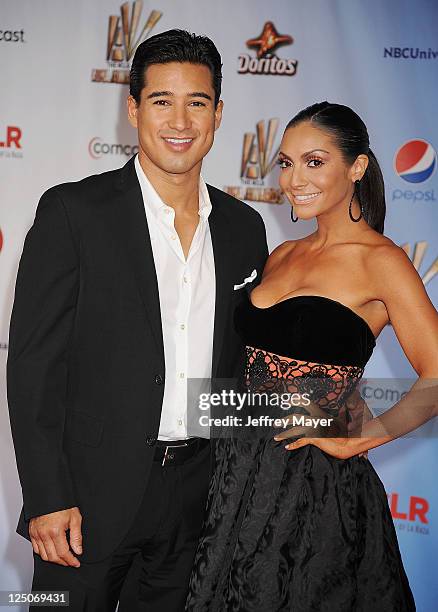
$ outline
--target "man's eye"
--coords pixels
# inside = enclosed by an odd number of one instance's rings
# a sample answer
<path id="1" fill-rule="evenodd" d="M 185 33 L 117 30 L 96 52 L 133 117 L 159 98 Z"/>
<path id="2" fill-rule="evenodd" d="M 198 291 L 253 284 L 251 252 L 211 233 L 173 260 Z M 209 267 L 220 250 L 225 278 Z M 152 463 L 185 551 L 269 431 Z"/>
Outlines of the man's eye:
<path id="1" fill-rule="evenodd" d="M 167 105 L 168 103 L 168 101 L 164 100 L 157 100 L 153 103 L 156 105 Z"/>
<path id="2" fill-rule="evenodd" d="M 205 103 L 204 103 L 200 101 L 192 101 L 191 104 L 196 106 L 199 107 L 204 107 L 206 106 Z"/>

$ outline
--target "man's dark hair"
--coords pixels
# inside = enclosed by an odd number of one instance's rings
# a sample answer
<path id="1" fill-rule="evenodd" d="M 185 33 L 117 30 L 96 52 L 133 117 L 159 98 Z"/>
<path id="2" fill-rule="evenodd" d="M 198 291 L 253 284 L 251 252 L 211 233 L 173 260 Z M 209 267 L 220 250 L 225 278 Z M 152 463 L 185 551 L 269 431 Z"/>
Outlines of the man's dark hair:
<path id="1" fill-rule="evenodd" d="M 187 31 L 178 29 L 173 29 L 158 34 L 149 38 L 139 45 L 134 56 L 130 73 L 130 93 L 139 105 L 141 97 L 141 92 L 145 85 L 145 76 L 148 66 L 154 64 L 162 64 L 174 62 L 198 64 L 207 66 L 210 70 L 212 75 L 212 83 L 215 93 L 215 107 L 219 103 L 221 91 L 222 75 L 222 66 L 221 57 L 213 41 L 209 37 L 196 35 Z"/>

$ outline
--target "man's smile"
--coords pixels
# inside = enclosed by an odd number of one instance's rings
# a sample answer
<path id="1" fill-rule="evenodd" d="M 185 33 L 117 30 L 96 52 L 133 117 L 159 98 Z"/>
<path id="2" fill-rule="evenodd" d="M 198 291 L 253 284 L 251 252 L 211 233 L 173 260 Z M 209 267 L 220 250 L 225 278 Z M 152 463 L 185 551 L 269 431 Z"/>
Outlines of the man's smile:
<path id="1" fill-rule="evenodd" d="M 171 150 L 179 152 L 184 152 L 188 150 L 191 146 L 194 140 L 193 137 L 186 138 L 164 137 L 163 138 L 166 144 Z"/>

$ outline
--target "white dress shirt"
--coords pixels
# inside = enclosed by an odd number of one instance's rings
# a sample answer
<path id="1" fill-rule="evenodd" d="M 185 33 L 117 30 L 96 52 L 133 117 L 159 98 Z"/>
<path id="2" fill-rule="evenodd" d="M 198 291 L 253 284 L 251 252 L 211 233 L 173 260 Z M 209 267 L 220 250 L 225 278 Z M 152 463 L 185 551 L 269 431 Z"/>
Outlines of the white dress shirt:
<path id="1" fill-rule="evenodd" d="M 193 435 L 208 436 L 208 432 L 188 431 L 187 422 L 187 380 L 192 379 L 211 379 L 215 298 L 215 266 L 208 217 L 212 208 L 207 188 L 201 176 L 199 186 L 199 221 L 186 259 L 177 233 L 174 226 L 175 210 L 163 202 L 146 176 L 136 155 L 135 166 L 142 193 L 151 242 L 158 283 L 165 359 L 165 385 L 159 433 L 160 440 L 174 440 L 185 439 Z M 189 409 L 199 415 L 198 409 L 194 406 Z M 193 422 L 192 411 L 189 423 Z"/>

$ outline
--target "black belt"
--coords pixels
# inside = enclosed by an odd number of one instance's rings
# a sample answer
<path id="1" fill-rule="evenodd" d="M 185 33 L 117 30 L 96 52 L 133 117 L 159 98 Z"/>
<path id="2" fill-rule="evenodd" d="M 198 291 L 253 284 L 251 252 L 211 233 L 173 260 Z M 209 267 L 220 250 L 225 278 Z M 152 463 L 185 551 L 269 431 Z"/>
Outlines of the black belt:
<path id="1" fill-rule="evenodd" d="M 206 447 L 209 443 L 209 440 L 204 438 L 191 438 L 186 440 L 170 441 L 165 441 L 157 440 L 153 461 L 160 462 L 162 466 L 167 465 L 181 465 L 193 457 Z"/>

